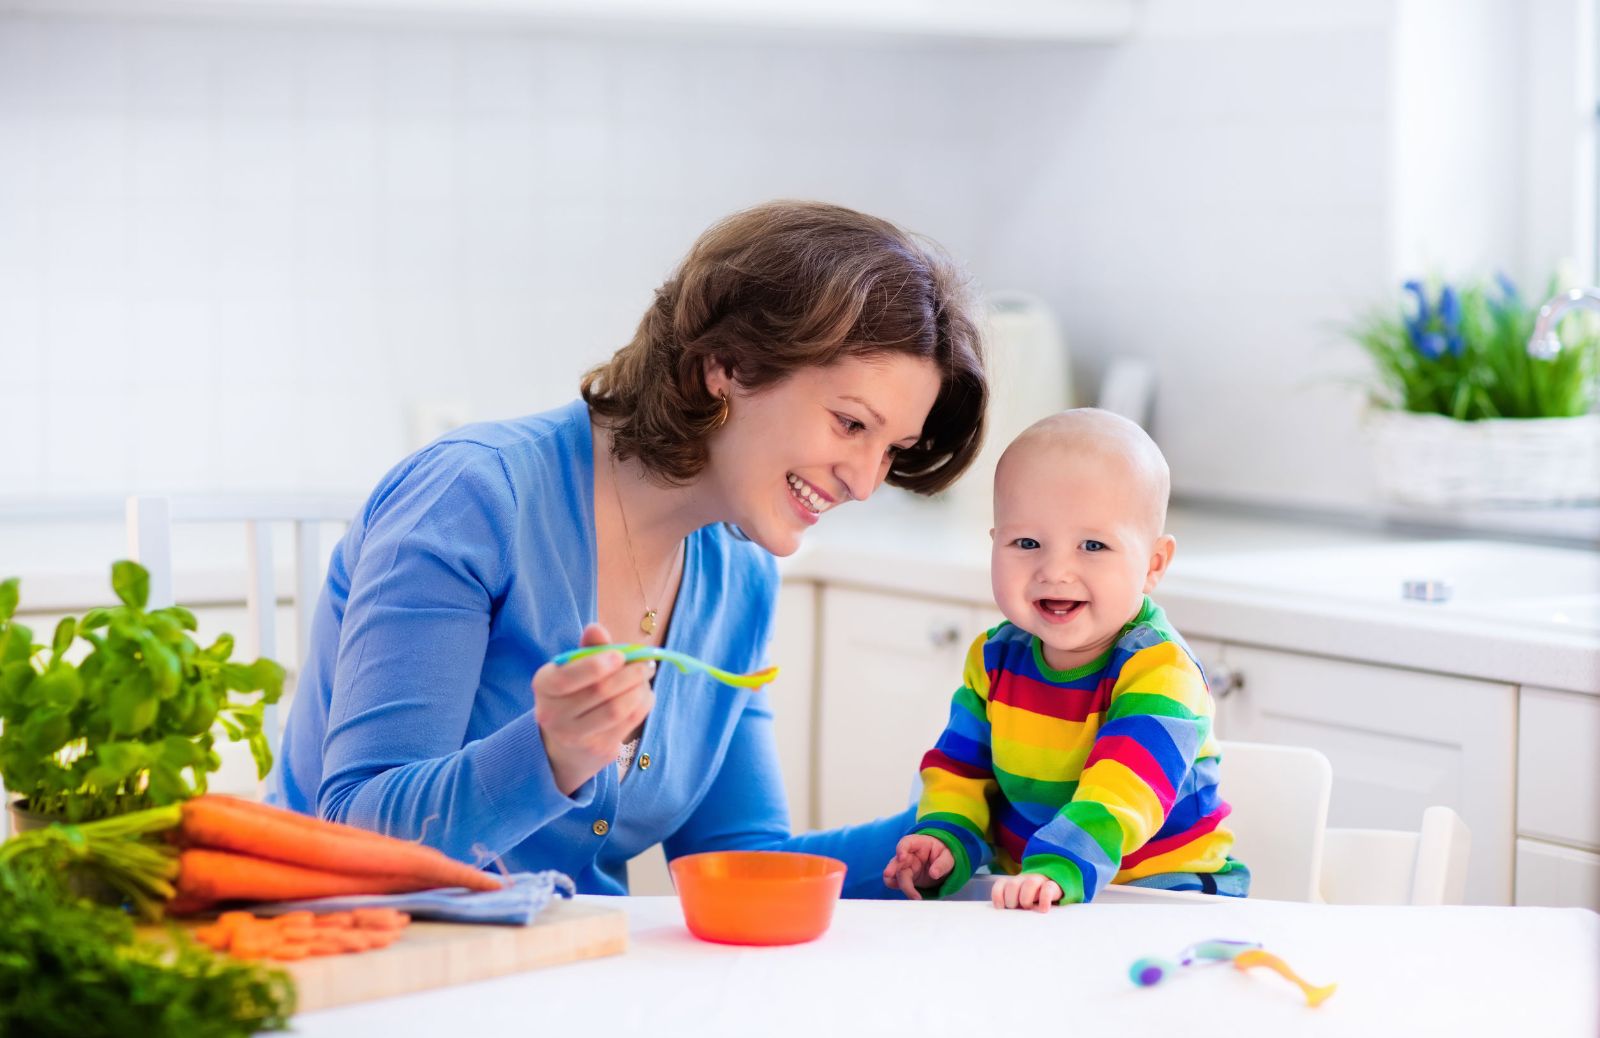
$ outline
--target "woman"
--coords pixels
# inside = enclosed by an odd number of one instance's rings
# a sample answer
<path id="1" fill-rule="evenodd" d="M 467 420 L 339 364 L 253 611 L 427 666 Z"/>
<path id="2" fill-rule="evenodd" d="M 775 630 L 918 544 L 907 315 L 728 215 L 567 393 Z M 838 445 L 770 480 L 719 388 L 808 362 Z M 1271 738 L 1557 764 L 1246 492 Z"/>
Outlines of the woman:
<path id="1" fill-rule="evenodd" d="M 841 503 L 868 498 L 884 480 L 923 494 L 949 486 L 979 450 L 987 392 L 978 333 L 958 276 L 945 258 L 888 223 L 847 209 L 815 203 L 771 203 L 732 216 L 706 232 L 657 295 L 630 344 L 583 378 L 581 400 L 542 415 L 465 427 L 406 459 L 383 479 L 334 553 L 312 628 L 310 656 L 286 727 L 273 798 L 287 807 L 433 845 L 463 861 L 501 860 L 510 870 L 561 869 L 586 893 L 626 893 L 626 861 L 659 841 L 669 857 L 711 849 L 791 849 L 831 855 L 847 862 L 846 893 L 883 896 L 878 874 L 910 820 L 907 814 L 848 829 L 790 836 L 766 697 L 605 653 L 558 667 L 548 661 L 566 648 L 619 641 L 664 644 L 738 672 L 762 666 L 778 589 L 774 556 L 794 553 L 804 532 Z"/>

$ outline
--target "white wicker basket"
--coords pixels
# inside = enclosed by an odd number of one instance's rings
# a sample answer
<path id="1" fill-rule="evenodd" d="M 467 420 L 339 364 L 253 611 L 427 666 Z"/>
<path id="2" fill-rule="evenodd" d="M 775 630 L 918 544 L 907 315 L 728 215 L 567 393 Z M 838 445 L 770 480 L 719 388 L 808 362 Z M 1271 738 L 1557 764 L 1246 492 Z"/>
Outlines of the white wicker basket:
<path id="1" fill-rule="evenodd" d="M 1572 504 L 1600 501 L 1600 414 L 1568 418 L 1457 420 L 1439 415 L 1374 409 L 1367 412 L 1365 423 L 1380 488 L 1391 499 L 1417 505 Z"/>

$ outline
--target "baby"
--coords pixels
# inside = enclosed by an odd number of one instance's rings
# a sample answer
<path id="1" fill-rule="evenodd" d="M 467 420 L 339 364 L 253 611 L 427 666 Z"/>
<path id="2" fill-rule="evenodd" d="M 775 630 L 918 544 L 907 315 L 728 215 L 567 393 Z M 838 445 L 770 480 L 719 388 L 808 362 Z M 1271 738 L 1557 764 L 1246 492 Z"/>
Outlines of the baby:
<path id="1" fill-rule="evenodd" d="M 884 882 L 914 899 L 952 895 L 985 863 L 1002 876 L 991 890 L 996 907 L 1047 910 L 1051 904 L 1087 902 L 1109 882 L 1241 896 L 1248 892 L 1249 870 L 1228 856 L 1233 834 L 1222 824 L 1230 809 L 1218 794 L 1218 752 L 1212 733 L 1213 704 L 1201 668 L 1150 597 L 1174 558 L 1175 540 L 1163 532 L 1171 478 L 1161 451 L 1137 424 L 1104 410 L 1078 409 L 1055 414 L 1029 427 L 1004 451 L 995 473 L 991 571 L 994 599 L 1007 620 L 973 641 L 945 731 L 921 762 L 923 788 L 915 823 L 884 870 Z"/>

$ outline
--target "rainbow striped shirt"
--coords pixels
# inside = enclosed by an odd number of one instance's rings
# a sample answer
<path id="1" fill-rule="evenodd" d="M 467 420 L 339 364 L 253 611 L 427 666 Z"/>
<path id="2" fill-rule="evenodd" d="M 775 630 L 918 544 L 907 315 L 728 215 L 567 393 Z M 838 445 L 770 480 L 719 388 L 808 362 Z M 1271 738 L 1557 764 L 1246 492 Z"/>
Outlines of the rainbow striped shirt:
<path id="1" fill-rule="evenodd" d="M 992 855 L 992 871 L 1042 873 L 1061 886 L 1064 903 L 1089 901 L 1110 881 L 1244 896 L 1248 888 L 1248 869 L 1227 856 L 1234 837 L 1222 823 L 1231 810 L 1218 794 L 1218 752 L 1212 732 L 1213 703 L 1201 669 L 1159 608 L 1148 598 L 1105 657 L 1069 672 L 1049 668 L 1038 639 L 1006 621 L 975 639 L 967 656 L 962 687 L 954 694 L 949 725 L 922 761 L 923 790 L 912 832 L 930 834 L 948 845 L 957 864 L 931 896 L 951 895 Z"/>

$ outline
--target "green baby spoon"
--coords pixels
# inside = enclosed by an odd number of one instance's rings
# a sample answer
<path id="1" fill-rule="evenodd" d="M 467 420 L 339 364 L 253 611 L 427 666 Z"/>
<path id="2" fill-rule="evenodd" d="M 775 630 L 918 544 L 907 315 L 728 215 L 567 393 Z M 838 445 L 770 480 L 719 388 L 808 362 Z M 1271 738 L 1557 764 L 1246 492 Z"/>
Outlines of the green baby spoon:
<path id="1" fill-rule="evenodd" d="M 608 651 L 620 651 L 627 663 L 642 660 L 654 660 L 671 663 L 683 674 L 699 672 L 730 686 L 757 690 L 773 681 L 780 669 L 775 666 L 745 674 L 736 674 L 714 666 L 687 654 L 659 647 L 634 644 L 608 644 L 578 648 L 558 654 L 551 661 L 560 665 Z"/>

